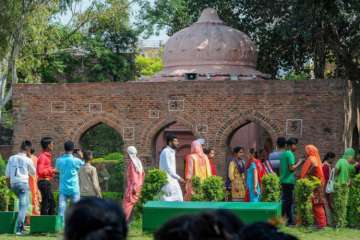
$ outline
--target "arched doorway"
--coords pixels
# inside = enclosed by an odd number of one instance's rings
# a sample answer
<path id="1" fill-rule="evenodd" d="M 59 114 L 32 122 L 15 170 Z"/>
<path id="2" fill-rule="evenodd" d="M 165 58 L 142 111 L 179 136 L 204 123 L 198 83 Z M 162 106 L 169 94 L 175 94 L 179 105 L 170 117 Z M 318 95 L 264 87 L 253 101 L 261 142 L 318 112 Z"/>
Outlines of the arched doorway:
<path id="1" fill-rule="evenodd" d="M 273 148 L 273 144 L 272 139 L 270 135 L 265 128 L 254 122 L 248 121 L 234 130 L 229 136 L 227 143 L 229 149 L 228 156 L 230 155 L 233 148 L 237 146 L 241 146 L 248 150 L 252 147 L 258 151 L 263 149 L 266 153 L 270 153 Z"/>
<path id="2" fill-rule="evenodd" d="M 103 122 L 99 122 L 86 130 L 81 136 L 78 143 L 83 150 L 92 150 L 95 160 L 93 165 L 97 168 L 97 170 L 102 191 L 106 191 L 117 192 L 121 194 L 123 193 L 124 169 L 124 154 L 123 150 L 124 142 L 122 136 L 113 128 Z"/>
<path id="3" fill-rule="evenodd" d="M 358 153 L 360 149 L 360 141 L 359 130 L 357 126 L 355 126 L 353 130 L 352 139 L 352 146 Z"/>
<path id="4" fill-rule="evenodd" d="M 161 152 L 164 147 L 166 147 L 166 136 L 169 134 L 174 134 L 178 138 L 180 145 L 178 150 L 176 154 L 177 168 L 177 174 L 184 178 L 185 167 L 185 163 L 184 159 L 186 155 L 190 153 L 191 142 L 196 139 L 191 129 L 184 125 L 178 122 L 173 122 L 158 132 L 158 133 L 154 139 L 153 148 L 153 156 L 156 161 L 156 166 L 158 166 Z"/>
<path id="5" fill-rule="evenodd" d="M 94 125 L 88 129 L 81 135 L 79 143 L 82 148 L 92 150 L 94 154 L 94 157 L 102 157 L 111 153 L 119 152 L 123 154 L 123 148 L 124 142 L 122 136 L 113 128 L 104 123 L 100 122 L 100 123 Z"/>

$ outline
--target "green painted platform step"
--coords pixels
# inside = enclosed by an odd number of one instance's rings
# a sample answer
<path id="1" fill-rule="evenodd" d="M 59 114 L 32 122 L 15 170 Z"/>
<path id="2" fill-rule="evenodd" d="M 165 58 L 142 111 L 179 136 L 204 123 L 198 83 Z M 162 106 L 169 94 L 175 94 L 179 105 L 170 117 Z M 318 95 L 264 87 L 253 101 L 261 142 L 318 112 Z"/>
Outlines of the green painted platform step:
<path id="1" fill-rule="evenodd" d="M 0 234 L 6 234 L 4 233 L 11 234 L 15 233 L 15 232 L 17 217 L 18 213 L 16 212 L 6 211 L 8 212 L 0 212 Z"/>
<path id="2" fill-rule="evenodd" d="M 52 216 L 44 215 L 42 216 L 31 216 L 30 223 L 30 232 L 31 234 L 38 233 L 57 233 L 61 231 L 63 227 L 62 218 L 56 215 Z"/>
<path id="3" fill-rule="evenodd" d="M 154 232 L 162 225 L 169 220 L 175 217 L 186 214 L 196 214 L 205 211 L 220 209 L 225 209 L 230 211 L 237 215 L 243 222 L 250 223 L 269 220 L 273 218 L 281 217 L 281 203 L 273 202 L 261 202 L 257 203 L 241 202 L 174 202 L 154 201 L 150 201 L 145 204 L 143 212 L 143 231 Z"/>

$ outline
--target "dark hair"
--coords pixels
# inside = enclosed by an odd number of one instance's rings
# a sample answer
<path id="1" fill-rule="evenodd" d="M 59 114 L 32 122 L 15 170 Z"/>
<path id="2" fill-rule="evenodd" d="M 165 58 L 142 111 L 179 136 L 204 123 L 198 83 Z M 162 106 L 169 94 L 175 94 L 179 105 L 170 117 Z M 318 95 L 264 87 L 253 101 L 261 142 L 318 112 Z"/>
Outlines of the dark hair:
<path id="1" fill-rule="evenodd" d="M 33 148 L 31 148 L 30 153 L 33 155 L 35 153 L 35 149 Z"/>
<path id="2" fill-rule="evenodd" d="M 287 142 L 285 137 L 278 137 L 277 140 L 277 146 L 280 148 L 284 148 L 285 147 Z"/>
<path id="3" fill-rule="evenodd" d="M 206 148 L 202 151 L 206 154 L 208 154 L 212 151 L 214 151 L 214 149 L 212 148 Z"/>
<path id="4" fill-rule="evenodd" d="M 240 232 L 244 225 L 240 219 L 235 215 L 231 212 L 226 210 L 215 210 L 217 211 L 206 212 L 199 215 L 199 220 L 195 221 L 195 226 L 198 232 L 198 239 L 223 239 L 227 240 L 234 239 L 239 239 L 240 235 Z"/>
<path id="5" fill-rule="evenodd" d="M 162 226 L 154 235 L 154 240 L 169 240 L 167 239 L 176 240 L 182 240 L 205 239 L 222 240 L 239 239 L 239 234 L 244 224 L 232 213 L 228 211 L 224 210 L 218 210 L 216 211 L 206 212 L 199 215 L 186 215 L 178 217 L 169 221 Z"/>
<path id="6" fill-rule="evenodd" d="M 48 148 L 48 147 L 52 142 L 53 144 L 53 138 L 49 137 L 45 137 L 41 139 L 41 146 L 43 150 L 49 149 Z"/>
<path id="7" fill-rule="evenodd" d="M 241 239 L 244 240 L 255 240 L 253 239 L 260 240 L 297 240 L 298 238 L 289 234 L 283 233 L 279 231 L 276 227 L 268 223 L 264 223 L 261 222 L 248 225 L 243 228 L 241 232 Z"/>
<path id="8" fill-rule="evenodd" d="M 166 144 L 169 145 L 170 143 L 171 142 L 178 137 L 174 136 L 176 135 L 170 134 L 166 136 Z"/>
<path id="9" fill-rule="evenodd" d="M 65 240 L 78 240 L 82 239 L 91 240 L 101 240 L 114 239 L 121 240 L 126 238 L 128 230 L 124 214 L 121 208 L 115 203 L 111 201 L 93 197 L 85 198 L 74 204 L 70 209 L 66 215 L 65 222 L 64 236 Z"/>
<path id="10" fill-rule="evenodd" d="M 237 146 L 233 148 L 233 153 L 235 154 L 239 152 L 241 151 L 239 150 L 244 150 L 244 148 L 240 146 Z"/>
<path id="11" fill-rule="evenodd" d="M 286 143 L 288 147 L 289 146 L 298 144 L 298 139 L 296 138 L 289 138 Z"/>
<path id="12" fill-rule="evenodd" d="M 325 156 L 324 157 L 323 161 L 328 161 L 326 160 L 334 159 L 336 157 L 335 153 L 331 152 L 327 152 Z"/>
<path id="13" fill-rule="evenodd" d="M 81 158 L 80 153 L 81 152 L 83 151 L 79 148 L 75 148 L 73 151 L 73 155 L 78 158 Z"/>
<path id="14" fill-rule="evenodd" d="M 75 144 L 71 141 L 69 140 L 65 142 L 64 145 L 64 150 L 67 152 L 73 151 L 75 147 Z"/>
<path id="15" fill-rule="evenodd" d="M 83 155 L 84 153 L 84 158 L 85 162 L 89 162 L 93 157 L 93 152 L 89 150 L 85 151 L 84 151 Z"/>
<path id="16" fill-rule="evenodd" d="M 194 223 L 197 217 L 198 216 L 192 215 L 185 215 L 183 216 L 177 217 L 167 222 L 158 229 L 154 234 L 154 239 L 157 240 L 184 240 L 199 239 L 193 236 L 195 234 Z"/>
<path id="17" fill-rule="evenodd" d="M 20 148 L 22 151 L 28 151 L 30 149 L 31 151 L 32 145 L 31 141 L 27 140 L 23 140 L 25 141 L 22 141 Z"/>
<path id="18" fill-rule="evenodd" d="M 254 155 L 255 159 L 256 158 L 258 157 L 258 152 L 253 148 L 252 147 L 249 151 L 250 154 Z"/>

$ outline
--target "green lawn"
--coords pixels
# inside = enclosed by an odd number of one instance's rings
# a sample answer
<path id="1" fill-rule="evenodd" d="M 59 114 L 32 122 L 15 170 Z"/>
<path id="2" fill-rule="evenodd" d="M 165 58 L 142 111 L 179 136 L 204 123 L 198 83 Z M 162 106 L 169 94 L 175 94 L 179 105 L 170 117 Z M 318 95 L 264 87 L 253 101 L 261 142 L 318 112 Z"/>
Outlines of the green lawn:
<path id="1" fill-rule="evenodd" d="M 328 239 L 335 240 L 360 240 L 360 230 L 344 229 L 335 230 L 335 229 L 328 228 L 324 230 L 317 230 L 302 228 L 283 228 L 282 230 L 288 233 L 290 233 L 296 236 L 301 240 L 330 240 Z M 152 239 L 151 235 L 147 234 L 143 234 L 141 230 L 141 223 L 135 222 L 130 226 L 130 230 L 128 240 L 150 240 Z M 12 240 L 16 239 L 35 240 L 53 240 L 62 239 L 62 235 L 60 233 L 59 235 L 37 236 L 27 236 L 17 237 L 13 235 L 0 235 L 0 240 Z"/>

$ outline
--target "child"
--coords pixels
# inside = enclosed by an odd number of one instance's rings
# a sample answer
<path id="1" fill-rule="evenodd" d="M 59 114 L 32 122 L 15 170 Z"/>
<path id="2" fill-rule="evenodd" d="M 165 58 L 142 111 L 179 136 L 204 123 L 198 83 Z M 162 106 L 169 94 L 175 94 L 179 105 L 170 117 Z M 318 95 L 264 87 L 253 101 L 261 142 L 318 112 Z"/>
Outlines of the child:
<path id="1" fill-rule="evenodd" d="M 93 158 L 93 155 L 91 151 L 85 151 L 84 154 L 85 165 L 83 165 L 80 169 L 79 173 L 80 187 L 80 195 L 83 199 L 83 197 L 88 197 L 92 196 L 101 197 L 101 189 L 100 189 L 98 177 L 96 168 L 90 163 Z"/>

